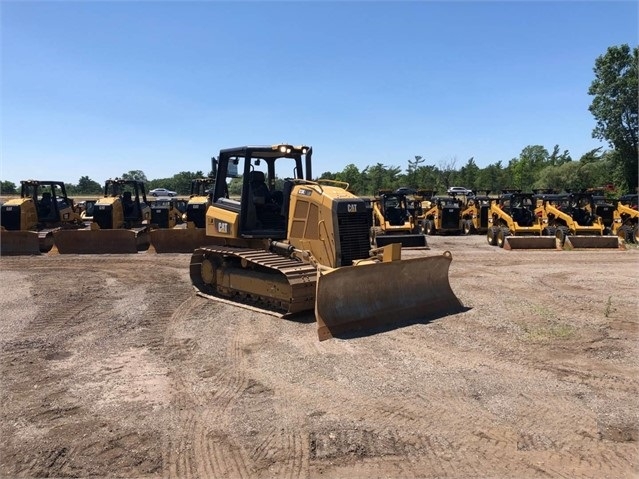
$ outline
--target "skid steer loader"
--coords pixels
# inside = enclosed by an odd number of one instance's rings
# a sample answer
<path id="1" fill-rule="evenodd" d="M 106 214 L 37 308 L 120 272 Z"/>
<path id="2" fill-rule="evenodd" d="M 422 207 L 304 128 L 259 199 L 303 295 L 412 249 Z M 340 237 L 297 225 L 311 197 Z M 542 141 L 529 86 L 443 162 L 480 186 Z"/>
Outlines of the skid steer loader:
<path id="1" fill-rule="evenodd" d="M 619 248 L 618 236 L 605 234 L 608 232 L 601 217 L 595 213 L 596 207 L 592 193 L 571 193 L 540 195 L 541 204 L 536 208 L 537 215 L 541 217 L 544 233 L 555 236 L 559 247 L 564 248 Z"/>
<path id="2" fill-rule="evenodd" d="M 615 207 L 613 215 L 613 223 L 611 229 L 612 233 L 628 243 L 632 243 L 639 244 L 639 210 L 637 209 L 638 195 L 624 195 L 615 202 Z"/>
<path id="3" fill-rule="evenodd" d="M 1 206 L 0 255 L 30 255 L 50 252 L 54 244 L 53 232 L 64 228 L 76 229 L 85 227 L 76 208 L 72 199 L 67 196 L 65 185 L 60 181 L 24 180 L 21 184 L 21 191 L 20 198 L 10 199 Z"/>
<path id="4" fill-rule="evenodd" d="M 503 190 L 496 199 L 491 200 L 488 216 L 487 240 L 489 245 L 496 246 L 506 249 L 557 249 L 557 243 L 554 236 L 543 235 L 543 227 L 540 216 L 536 214 L 536 195 L 532 193 L 523 193 L 519 190 Z"/>
<path id="5" fill-rule="evenodd" d="M 152 229 L 150 233 L 151 249 L 158 253 L 192 253 L 197 247 L 210 244 L 211 240 L 206 234 L 206 212 L 211 203 L 212 193 L 211 189 L 215 183 L 215 177 L 191 179 L 191 193 L 185 211 L 182 215 L 182 224 L 171 227 Z M 213 169 L 216 165 L 216 159 L 212 158 Z"/>
<path id="6" fill-rule="evenodd" d="M 428 235 L 440 234 L 445 235 L 452 234 L 456 235 L 462 233 L 461 201 L 454 197 L 444 196 L 434 196 L 430 199 L 431 203 L 431 208 L 425 211 L 420 219 L 423 223 L 425 232 Z"/>
<path id="7" fill-rule="evenodd" d="M 448 271 L 452 256 L 447 252 L 442 255 L 402 260 L 400 245 L 394 244 L 371 250 L 369 234 L 370 213 L 364 200 L 347 191 L 348 184 L 330 180 L 312 181 L 311 147 L 282 144 L 268 146 L 247 146 L 220 150 L 213 200 L 206 214 L 206 235 L 215 239 L 215 244 L 198 248 L 191 254 L 190 279 L 201 294 L 228 297 L 236 301 L 289 314 L 314 309 L 320 341 L 348 331 L 387 323 L 408 322 L 460 312 L 462 305 L 451 289 L 448 279 Z M 243 192 L 239 201 L 227 198 L 225 192 L 227 173 L 239 164 Z"/>
<path id="8" fill-rule="evenodd" d="M 488 195 L 488 190 L 483 194 L 480 192 L 476 195 L 467 199 L 466 205 L 461 212 L 463 233 L 466 235 L 475 234 L 486 234 L 488 227 L 488 221 L 491 202 L 491 199 Z"/>
<path id="9" fill-rule="evenodd" d="M 375 247 L 381 247 L 393 243 L 399 243 L 404 248 L 427 248 L 427 241 L 422 229 L 416 222 L 415 217 L 412 213 L 406 194 L 394 192 L 387 190 L 380 190 L 375 198 L 371 201 L 372 211 L 371 242 Z"/>
<path id="10" fill-rule="evenodd" d="M 88 229 L 74 231 L 68 230 L 61 230 L 54 233 L 55 244 L 60 254 L 98 254 L 121 253 L 135 253 L 149 249 L 149 232 L 151 220 L 151 209 L 147 202 L 144 184 L 141 180 L 127 180 L 119 178 L 105 180 L 104 196 L 98 199 L 93 206 L 93 217 Z"/>

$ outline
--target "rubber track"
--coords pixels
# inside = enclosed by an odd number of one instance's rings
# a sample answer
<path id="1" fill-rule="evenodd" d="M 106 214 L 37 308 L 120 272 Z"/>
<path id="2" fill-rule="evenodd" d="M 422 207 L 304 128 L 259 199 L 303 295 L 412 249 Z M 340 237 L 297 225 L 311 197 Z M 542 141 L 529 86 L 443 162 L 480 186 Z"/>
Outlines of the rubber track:
<path id="1" fill-rule="evenodd" d="M 262 249 L 251 249 L 220 246 L 208 246 L 195 249 L 193 253 L 190 265 L 190 275 L 193 285 L 201 292 L 207 294 L 216 294 L 254 305 L 262 306 L 266 304 L 271 307 L 287 313 L 294 313 L 313 309 L 315 300 L 315 290 L 317 271 L 312 265 L 303 263 Z M 275 277 L 280 275 L 285 277 L 290 288 L 289 301 L 282 301 L 282 299 L 243 291 L 236 290 L 229 292 L 227 288 L 216 288 L 203 282 L 201 274 L 201 266 L 204 259 L 212 255 L 220 257 L 234 257 L 259 266 L 262 271 L 267 271 Z M 241 272 L 244 268 L 236 270 Z"/>

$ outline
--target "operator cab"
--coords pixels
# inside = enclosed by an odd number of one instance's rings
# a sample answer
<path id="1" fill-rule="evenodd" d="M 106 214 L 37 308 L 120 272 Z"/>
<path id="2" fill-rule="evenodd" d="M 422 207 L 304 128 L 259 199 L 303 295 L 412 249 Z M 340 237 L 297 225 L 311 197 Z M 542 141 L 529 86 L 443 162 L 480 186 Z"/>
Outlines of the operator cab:
<path id="1" fill-rule="evenodd" d="M 290 197 L 294 184 L 311 178 L 311 162 L 312 148 L 305 146 L 294 146 L 286 144 L 280 144 L 269 146 L 247 146 L 221 150 L 219 157 L 214 163 L 214 170 L 217 178 L 242 178 L 240 198 L 230 196 L 227 181 L 216 181 L 213 196 L 215 206 L 239 214 L 239 235 L 245 238 L 287 239 L 288 212 Z"/>

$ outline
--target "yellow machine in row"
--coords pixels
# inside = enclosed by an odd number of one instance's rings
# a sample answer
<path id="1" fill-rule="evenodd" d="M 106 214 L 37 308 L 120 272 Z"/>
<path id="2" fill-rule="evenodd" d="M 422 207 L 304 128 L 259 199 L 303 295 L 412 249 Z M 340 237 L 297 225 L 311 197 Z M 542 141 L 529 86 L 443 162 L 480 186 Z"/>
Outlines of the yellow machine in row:
<path id="1" fill-rule="evenodd" d="M 613 215 L 613 222 L 611 228 L 612 234 L 616 235 L 627 242 L 639 244 L 639 210 L 637 209 L 638 199 L 638 194 L 632 195 L 625 195 L 615 201 L 616 204 Z"/>
<path id="2" fill-rule="evenodd" d="M 546 235 L 541 218 L 536 211 L 536 196 L 532 193 L 523 193 L 519 191 L 504 191 L 497 198 L 491 201 L 488 217 L 487 240 L 490 245 L 497 246 L 507 249 L 555 249 L 557 245 L 554 235 Z"/>
<path id="3" fill-rule="evenodd" d="M 192 179 L 190 196 L 179 224 L 169 224 L 165 227 L 152 229 L 150 233 L 150 239 L 153 250 L 157 253 L 191 253 L 199 246 L 211 243 L 205 232 L 206 216 L 206 211 L 211 204 L 212 188 L 215 183 L 214 177 Z M 212 162 L 215 166 L 215 158 Z"/>
<path id="4" fill-rule="evenodd" d="M 406 195 L 388 190 L 381 190 L 371 202 L 372 214 L 371 241 L 374 246 L 381 247 L 393 243 L 399 243 L 403 248 L 412 247 L 423 248 L 427 246 L 426 237 L 417 222 L 409 206 L 409 202 Z"/>
<path id="5" fill-rule="evenodd" d="M 54 245 L 54 232 L 63 229 L 76 229 L 84 227 L 83 223 L 72 199 L 67 196 L 65 185 L 62 181 L 24 180 L 21 184 L 21 191 L 20 198 L 11 199 L 4 203 L 1 208 L 0 255 L 25 255 L 45 253 L 51 250 Z"/>
<path id="6" fill-rule="evenodd" d="M 119 253 L 134 253 L 148 249 L 149 245 L 149 233 L 151 218 L 151 209 L 146 199 L 144 183 L 139 180 L 128 180 L 116 178 L 106 180 L 104 190 L 104 196 L 94 202 L 92 220 L 88 229 L 75 231 L 69 230 L 62 230 L 54 232 L 54 240 L 60 254 L 96 254 Z"/>
<path id="7" fill-rule="evenodd" d="M 592 193 L 565 193 L 563 194 L 544 194 L 536 196 L 539 204 L 534 211 L 541 219 L 544 230 L 548 235 L 555 236 L 559 247 L 584 248 L 617 248 L 619 244 L 617 236 L 609 235 L 603 217 L 610 216 L 612 224 L 613 205 L 596 207 Z"/>
<path id="8" fill-rule="evenodd" d="M 279 144 L 271 146 L 247 146 L 221 150 L 217 163 L 217 177 L 211 205 L 206 213 L 206 235 L 214 239 L 215 244 L 196 249 L 191 257 L 190 274 L 194 286 L 202 293 L 228 297 L 234 300 L 287 313 L 315 310 L 320 340 L 351 330 L 386 323 L 414 321 L 461 311 L 461 304 L 447 281 L 451 254 L 402 260 L 397 243 L 371 252 L 369 239 L 370 213 L 365 201 L 348 192 L 346 184 L 329 180 L 312 181 L 311 147 Z M 237 200 L 226 198 L 226 179 L 232 168 L 237 168 L 243 180 L 241 198 Z"/>

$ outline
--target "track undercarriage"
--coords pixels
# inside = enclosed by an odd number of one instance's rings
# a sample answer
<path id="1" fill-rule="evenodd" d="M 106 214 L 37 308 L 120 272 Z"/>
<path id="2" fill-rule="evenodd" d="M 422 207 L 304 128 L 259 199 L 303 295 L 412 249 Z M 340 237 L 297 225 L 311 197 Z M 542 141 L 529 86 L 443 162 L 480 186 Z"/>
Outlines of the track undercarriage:
<path id="1" fill-rule="evenodd" d="M 223 296 L 269 309 L 273 309 L 286 313 L 296 313 L 313 309 L 315 304 L 315 292 L 317 277 L 317 269 L 309 264 L 260 249 L 237 248 L 225 246 L 208 246 L 196 249 L 193 253 L 190 265 L 190 274 L 192 282 L 197 289 L 203 293 Z"/>

